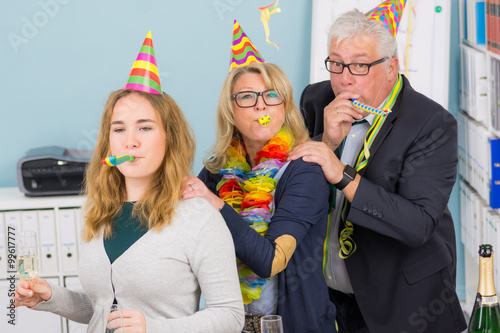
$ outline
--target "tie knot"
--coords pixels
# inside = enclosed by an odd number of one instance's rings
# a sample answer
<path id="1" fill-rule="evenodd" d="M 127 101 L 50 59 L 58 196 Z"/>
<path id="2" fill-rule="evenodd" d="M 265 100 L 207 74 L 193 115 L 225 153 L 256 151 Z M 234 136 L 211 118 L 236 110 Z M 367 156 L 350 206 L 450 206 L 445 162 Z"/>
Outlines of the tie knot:
<path id="1" fill-rule="evenodd" d="M 353 124 L 353 125 L 357 125 L 362 124 L 367 122 L 367 120 L 363 119 L 359 121 L 355 121 Z"/>

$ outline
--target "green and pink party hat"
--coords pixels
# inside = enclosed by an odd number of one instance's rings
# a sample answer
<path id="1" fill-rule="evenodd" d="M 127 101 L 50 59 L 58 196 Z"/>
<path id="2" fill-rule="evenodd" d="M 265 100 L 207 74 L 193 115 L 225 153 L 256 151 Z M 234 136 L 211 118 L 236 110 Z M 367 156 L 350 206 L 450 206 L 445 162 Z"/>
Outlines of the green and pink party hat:
<path id="1" fill-rule="evenodd" d="M 264 58 L 260 54 L 255 47 L 236 20 L 234 20 L 232 46 L 230 63 L 229 72 L 238 67 L 242 67 L 254 62 L 261 63 L 265 63 Z"/>
<path id="2" fill-rule="evenodd" d="M 132 89 L 154 94 L 161 94 L 162 92 L 157 66 L 153 44 L 151 33 L 151 31 L 149 31 L 143 43 L 139 53 L 133 65 L 129 75 L 127 83 L 124 85 L 123 89 Z"/>
<path id="3" fill-rule="evenodd" d="M 366 18 L 380 21 L 393 36 L 396 37 L 398 26 L 402 16 L 405 6 L 406 0 L 390 0 L 382 3 L 365 14 Z"/>

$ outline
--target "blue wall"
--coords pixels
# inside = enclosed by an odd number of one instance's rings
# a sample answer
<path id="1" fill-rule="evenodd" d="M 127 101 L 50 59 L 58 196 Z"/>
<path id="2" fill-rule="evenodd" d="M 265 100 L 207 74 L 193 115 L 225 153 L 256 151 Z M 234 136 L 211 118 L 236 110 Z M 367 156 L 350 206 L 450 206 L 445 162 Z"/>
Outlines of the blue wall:
<path id="1" fill-rule="evenodd" d="M 102 110 L 109 93 L 122 87 L 148 30 L 151 30 L 163 89 L 177 101 L 185 113 L 196 134 L 197 150 L 194 172 L 198 172 L 202 166 L 201 160 L 215 138 L 215 126 L 214 115 L 220 88 L 228 69 L 234 18 L 238 21 L 267 62 L 277 63 L 284 69 L 296 90 L 293 95 L 299 99 L 301 91 L 309 81 L 311 18 L 311 1 L 280 1 L 281 13 L 272 15 L 270 22 L 271 41 L 279 42 L 280 50 L 265 42 L 265 34 L 258 7 L 267 5 L 273 1 L 214 0 L 174 1 L 130 1 L 25 0 L 11 2 L 6 10 L 0 11 L 0 74 L 0 115 L 2 151 L 0 162 L 0 187 L 17 186 L 16 163 L 30 148 L 52 145 L 81 149 L 93 149 Z"/>
<path id="2" fill-rule="evenodd" d="M 109 93 L 122 87 L 148 30 L 152 33 L 163 90 L 173 96 L 184 111 L 196 134 L 197 148 L 194 170 L 195 175 L 202 167 L 201 159 L 215 138 L 214 114 L 220 87 L 228 69 L 233 22 L 236 18 L 267 62 L 278 63 L 286 72 L 295 90 L 294 95 L 297 101 L 309 80 L 311 17 L 311 1 L 280 1 L 281 13 L 272 15 L 270 22 L 271 40 L 280 44 L 280 50 L 265 42 L 265 35 L 257 6 L 266 6 L 273 1 L 213 0 L 177 1 L 167 0 L 85 1 L 69 0 L 11 1 L 7 9 L 0 12 L 0 141 L 2 145 L 0 164 L 0 187 L 17 186 L 16 163 L 30 148 L 52 145 L 78 149 L 93 149 L 101 113 Z M 450 87 L 450 111 L 456 115 L 458 107 L 458 0 L 453 0 Z M 464 294 L 463 247 L 457 234 L 458 253 L 457 288 L 462 299 Z M 456 189 L 449 202 L 459 234 L 459 198 Z"/>
<path id="3" fill-rule="evenodd" d="M 458 0 L 452 0 L 451 30 L 450 41 L 450 73 L 449 90 L 449 110 L 455 117 L 460 110 L 459 103 L 460 60 L 459 47 L 460 36 L 459 35 L 459 19 Z M 455 225 L 457 249 L 457 277 L 456 281 L 457 287 L 457 292 L 460 299 L 465 299 L 465 276 L 464 253 L 464 247 L 461 241 L 460 212 L 460 196 L 458 183 L 457 181 L 449 201 L 449 208 L 453 217 Z"/>

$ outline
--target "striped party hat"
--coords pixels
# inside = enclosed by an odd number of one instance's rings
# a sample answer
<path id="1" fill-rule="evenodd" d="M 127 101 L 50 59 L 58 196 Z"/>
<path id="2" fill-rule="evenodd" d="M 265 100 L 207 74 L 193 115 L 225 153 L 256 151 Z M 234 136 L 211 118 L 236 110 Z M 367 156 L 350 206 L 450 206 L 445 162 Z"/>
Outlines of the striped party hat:
<path id="1" fill-rule="evenodd" d="M 367 18 L 376 20 L 380 21 L 393 36 L 396 37 L 397 29 L 403 13 L 406 1 L 407 0 L 390 0 L 382 3 L 365 14 Z"/>
<path id="2" fill-rule="evenodd" d="M 254 62 L 265 63 L 265 61 L 245 33 L 236 20 L 234 20 L 232 46 L 230 63 L 229 72 L 235 68 L 242 67 Z"/>
<path id="3" fill-rule="evenodd" d="M 160 81 L 157 66 L 151 33 L 151 31 L 149 31 L 143 43 L 139 53 L 133 65 L 129 75 L 127 83 L 124 85 L 123 89 L 134 89 L 134 90 L 146 92 L 154 94 L 160 94 L 162 93 Z"/>

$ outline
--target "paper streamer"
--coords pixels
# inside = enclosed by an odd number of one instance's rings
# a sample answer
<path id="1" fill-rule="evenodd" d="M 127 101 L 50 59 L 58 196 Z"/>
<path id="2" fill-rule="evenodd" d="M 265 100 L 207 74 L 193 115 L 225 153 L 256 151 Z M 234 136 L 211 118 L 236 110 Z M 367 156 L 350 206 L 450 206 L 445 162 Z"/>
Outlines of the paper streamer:
<path id="1" fill-rule="evenodd" d="M 393 112 L 389 109 L 385 110 L 382 110 L 368 106 L 359 102 L 355 99 L 353 99 L 351 100 L 354 106 L 360 109 L 373 114 L 377 115 L 386 116 L 390 113 Z"/>
<path id="2" fill-rule="evenodd" d="M 125 162 L 130 161 L 134 161 L 135 158 L 132 156 L 127 155 L 125 154 L 126 155 L 116 156 L 113 155 L 102 159 L 102 163 L 109 166 L 116 166 Z"/>
<path id="3" fill-rule="evenodd" d="M 270 17 L 272 14 L 279 13 L 282 11 L 281 10 L 278 6 L 279 0 L 278 0 L 273 3 L 267 6 L 258 8 L 261 12 L 261 16 L 260 18 L 265 30 L 266 36 L 266 42 L 277 47 L 277 48 L 279 52 L 279 45 L 270 41 L 269 38 L 270 33 L 269 28 L 269 23 Z"/>

